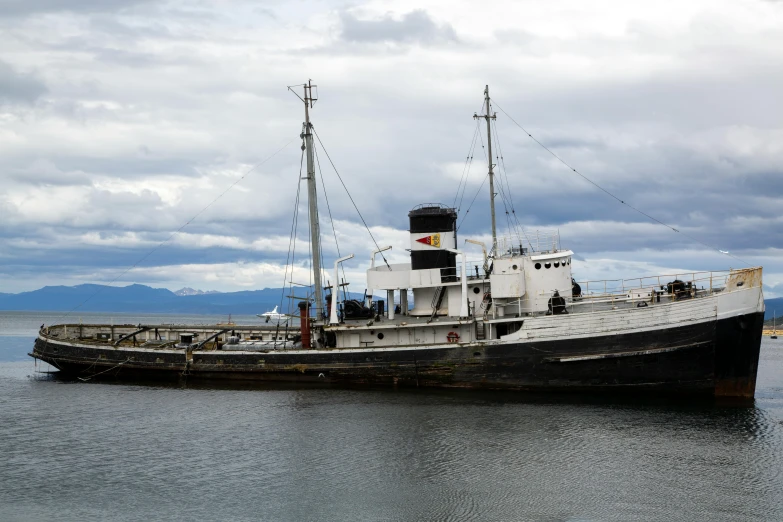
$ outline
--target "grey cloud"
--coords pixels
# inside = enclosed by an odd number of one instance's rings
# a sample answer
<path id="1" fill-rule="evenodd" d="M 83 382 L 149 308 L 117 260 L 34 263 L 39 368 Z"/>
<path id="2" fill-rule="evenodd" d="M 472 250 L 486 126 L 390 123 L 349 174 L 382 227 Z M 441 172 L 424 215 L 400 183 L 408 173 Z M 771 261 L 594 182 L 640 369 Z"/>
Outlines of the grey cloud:
<path id="1" fill-rule="evenodd" d="M 16 103 L 20 102 L 27 103 L 32 103 L 48 91 L 47 87 L 42 81 L 33 75 L 21 73 L 17 71 L 9 64 L 0 60 L 0 103 Z"/>
<path id="2" fill-rule="evenodd" d="M 495 31 L 494 34 L 498 41 L 504 44 L 512 44 L 527 47 L 539 39 L 534 35 L 526 31 L 505 29 Z"/>
<path id="3" fill-rule="evenodd" d="M 58 185 L 62 186 L 79 185 L 87 185 L 91 182 L 89 175 L 81 171 L 63 171 L 58 169 L 56 165 L 49 161 L 36 161 L 30 166 L 23 168 L 7 168 L 5 179 L 9 181 L 15 181 L 21 184 L 34 185 Z"/>
<path id="4" fill-rule="evenodd" d="M 346 11 L 341 13 L 342 31 L 341 36 L 343 40 L 354 42 L 384 42 L 407 43 L 421 43 L 454 42 L 458 41 L 456 32 L 450 24 L 437 24 L 425 10 L 414 10 L 404 15 L 398 20 L 388 14 L 380 19 L 370 20 L 361 20 Z"/>
<path id="5" fill-rule="evenodd" d="M 91 35 L 100 34 L 105 34 L 113 37 L 126 38 L 137 38 L 141 37 L 163 39 L 169 39 L 174 37 L 170 29 L 165 26 L 162 21 L 154 18 L 145 19 L 144 25 L 135 24 L 131 25 L 122 21 L 112 14 L 101 13 L 90 16 L 88 21 Z"/>
<path id="6" fill-rule="evenodd" d="M 585 37 L 570 45 L 514 30 L 498 31 L 496 43 L 486 44 L 486 59 L 476 60 L 476 50 L 458 44 L 430 51 L 426 45 L 460 41 L 454 29 L 424 11 L 362 19 L 356 11 L 342 12 L 339 41 L 319 32 L 302 46 L 333 42 L 320 57 L 278 40 L 264 40 L 263 31 L 245 33 L 217 9 L 210 24 L 184 21 L 185 15 L 158 6 L 160 17 L 93 13 L 77 20 L 83 30 L 57 35 L 52 16 L 6 21 L 17 26 L 16 45 L 41 63 L 53 94 L 8 126 L 26 141 L 8 146 L 0 161 L 5 190 L 17 197 L 0 202 L 0 254 L 16 261 L 10 273 L 24 274 L 25 266 L 50 267 L 53 274 L 75 272 L 80 266 L 123 267 L 138 259 L 202 209 L 252 165 L 301 130 L 301 106 L 284 88 L 312 67 L 323 98 L 310 115 L 368 224 L 407 229 L 407 210 L 424 201 L 453 202 L 457 181 L 450 165 L 464 161 L 485 83 L 508 112 L 565 160 L 622 199 L 697 238 L 731 252 L 783 244 L 783 228 L 776 219 L 783 201 L 783 175 L 775 130 L 780 128 L 781 112 L 775 102 L 783 77 L 768 68 L 770 55 L 745 48 L 745 61 L 728 54 L 719 68 L 706 66 L 628 75 L 589 69 L 602 66 L 606 45 Z M 517 214 L 527 228 L 561 228 L 563 243 L 590 259 L 600 252 L 622 252 L 629 259 L 648 259 L 644 249 L 670 253 L 665 263 L 680 263 L 682 249 L 705 249 L 620 205 L 553 159 L 498 111 L 498 127 Z M 297 139 L 285 154 L 256 171 L 187 226 L 186 233 L 236 236 L 249 245 L 259 237 L 288 236 L 300 158 Z M 224 262 L 239 260 L 285 262 L 279 251 L 250 251 L 240 246 L 206 247 L 195 241 L 159 249 L 145 265 Z M 356 214 L 321 150 L 320 159 L 333 217 L 356 223 Z M 488 189 L 484 184 L 460 232 L 460 239 L 486 235 L 489 224 Z M 47 215 L 46 200 L 37 213 L 10 203 L 45 191 L 74 209 Z M 121 230 L 139 234 L 144 241 L 96 245 L 78 240 L 84 232 L 110 235 Z M 565 51 L 588 61 L 584 75 L 564 71 L 555 54 L 550 62 L 539 58 L 565 46 Z M 470 201 L 486 174 L 486 160 L 478 145 L 466 198 Z M 675 42 L 655 53 L 702 65 L 703 60 Z M 411 58 L 382 63 L 372 55 L 409 52 L 410 44 L 423 46 Z M 322 228 L 326 244 L 332 234 L 322 193 Z M 57 138 L 68 138 L 66 128 L 83 136 L 57 148 Z M 356 233 L 357 258 L 370 241 Z M 147 185 L 148 191 L 129 191 L 128 182 Z M 181 201 L 166 192 L 180 182 Z M 498 199 L 501 227 L 505 233 L 505 209 Z M 365 74 L 369 62 L 379 65 L 372 75 Z M 56 165 L 33 164 L 38 157 Z M 298 238 L 307 241 L 305 225 Z"/>
<path id="7" fill-rule="evenodd" d="M 50 12 L 74 12 L 79 13 L 119 11 L 136 5 L 150 2 L 150 0 L 30 0 L 5 0 L 0 11 L 0 16 L 8 17 L 19 16 L 26 16 L 34 14 Z"/>

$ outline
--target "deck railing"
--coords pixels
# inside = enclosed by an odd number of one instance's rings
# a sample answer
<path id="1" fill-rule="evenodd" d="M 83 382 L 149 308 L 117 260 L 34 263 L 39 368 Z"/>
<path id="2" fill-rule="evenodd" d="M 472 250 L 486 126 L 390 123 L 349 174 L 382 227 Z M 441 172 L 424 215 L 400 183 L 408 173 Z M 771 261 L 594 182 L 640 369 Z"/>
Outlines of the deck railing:
<path id="1" fill-rule="evenodd" d="M 624 279 L 577 281 L 581 288 L 582 294 L 584 298 L 627 294 L 634 290 L 653 289 L 657 291 L 666 290 L 668 284 L 677 281 L 681 281 L 686 285 L 690 284 L 690 287 L 708 291 L 722 290 L 726 285 L 731 274 L 738 271 L 725 270 L 718 271 L 689 272 Z"/>
<path id="2" fill-rule="evenodd" d="M 577 305 L 586 307 L 591 311 L 613 307 L 622 303 L 646 301 L 669 301 L 677 299 L 706 297 L 716 293 L 757 287 L 761 286 L 761 269 L 757 267 L 747 269 L 715 271 L 689 272 L 624 279 L 609 280 L 577 281 L 581 288 L 581 295 L 574 297 L 571 293 L 558 289 L 565 300 L 567 309 L 571 309 Z M 534 311 L 534 305 L 526 296 L 517 300 L 497 303 L 505 307 L 518 307 L 520 313 L 530 313 Z M 683 285 L 668 286 L 676 281 L 680 281 Z M 651 295 L 647 296 L 645 292 L 638 291 L 648 290 Z"/>
<path id="3" fill-rule="evenodd" d="M 559 232 L 555 230 L 523 230 L 522 235 L 516 236 L 501 237 L 497 239 L 497 243 L 495 251 L 495 256 L 513 255 L 556 252 L 561 250 Z"/>

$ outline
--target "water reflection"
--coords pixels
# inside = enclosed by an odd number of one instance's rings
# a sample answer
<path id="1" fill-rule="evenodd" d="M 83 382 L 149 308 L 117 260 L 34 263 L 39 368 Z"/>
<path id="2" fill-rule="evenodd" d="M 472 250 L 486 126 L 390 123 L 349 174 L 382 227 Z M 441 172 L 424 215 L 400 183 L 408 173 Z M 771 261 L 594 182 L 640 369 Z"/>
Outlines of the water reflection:
<path id="1" fill-rule="evenodd" d="M 779 352 L 764 348 L 757 400 L 749 408 L 703 401 L 578 395 L 548 396 L 436 390 L 355 390 L 181 382 L 169 384 L 74 382 L 35 374 L 31 363 L 0 363 L 0 519 L 97 518 L 111 520 L 165 519 L 308 520 L 628 520 L 632 519 L 783 520 L 783 392 Z"/>

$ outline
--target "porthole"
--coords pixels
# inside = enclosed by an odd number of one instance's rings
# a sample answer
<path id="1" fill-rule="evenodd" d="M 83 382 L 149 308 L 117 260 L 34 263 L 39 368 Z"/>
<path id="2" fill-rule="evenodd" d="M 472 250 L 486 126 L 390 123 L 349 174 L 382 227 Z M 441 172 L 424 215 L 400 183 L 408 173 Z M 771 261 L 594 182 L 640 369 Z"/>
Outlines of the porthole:
<path id="1" fill-rule="evenodd" d="M 479 294 L 481 290 L 480 289 L 479 287 L 474 287 L 473 289 L 473 293 L 475 294 Z"/>
<path id="2" fill-rule="evenodd" d="M 512 267 L 513 270 L 517 270 L 518 269 L 518 265 L 514 264 Z"/>
<path id="3" fill-rule="evenodd" d="M 551 263 L 547 262 L 548 263 L 544 263 L 546 264 L 544 265 L 546 269 L 549 269 L 551 267 Z"/>
<path id="4" fill-rule="evenodd" d="M 570 267 L 571 261 L 571 260 L 572 259 L 568 258 L 567 262 Z"/>
<path id="5" fill-rule="evenodd" d="M 554 267 L 557 268 L 560 266 L 560 262 L 559 261 L 555 261 L 554 263 Z"/>
<path id="6" fill-rule="evenodd" d="M 535 263 L 535 266 L 534 264 L 535 269 L 540 270 L 541 268 L 541 263 Z"/>
<path id="7" fill-rule="evenodd" d="M 380 331 L 377 335 L 377 337 L 380 341 L 381 340 L 384 338 L 384 334 L 381 332 Z"/>

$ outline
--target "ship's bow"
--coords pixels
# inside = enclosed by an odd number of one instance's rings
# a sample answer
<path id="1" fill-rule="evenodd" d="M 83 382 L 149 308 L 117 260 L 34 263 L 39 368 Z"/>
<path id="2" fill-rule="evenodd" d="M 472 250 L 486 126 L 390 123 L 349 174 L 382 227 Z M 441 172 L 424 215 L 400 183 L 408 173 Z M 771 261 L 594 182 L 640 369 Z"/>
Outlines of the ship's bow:
<path id="1" fill-rule="evenodd" d="M 714 371 L 715 379 L 715 397 L 727 397 L 754 398 L 764 317 L 764 304 L 762 286 L 762 267 L 732 271 L 727 281 L 726 289 L 718 299 L 718 318 L 716 331 Z"/>

